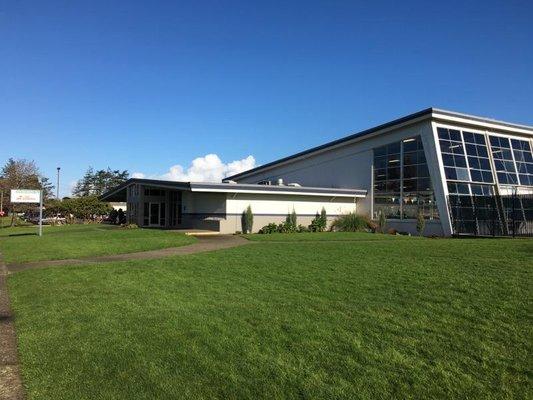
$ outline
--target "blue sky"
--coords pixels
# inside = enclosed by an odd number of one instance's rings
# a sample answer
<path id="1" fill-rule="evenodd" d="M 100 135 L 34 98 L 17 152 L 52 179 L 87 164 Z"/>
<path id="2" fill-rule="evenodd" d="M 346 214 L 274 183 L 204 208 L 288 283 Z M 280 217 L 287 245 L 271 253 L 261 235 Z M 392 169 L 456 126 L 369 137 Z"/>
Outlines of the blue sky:
<path id="1" fill-rule="evenodd" d="M 82 176 L 87 167 L 121 169 L 162 177 L 172 166 L 181 165 L 185 172 L 193 159 L 216 153 L 224 164 L 251 156 L 260 164 L 430 106 L 533 125 L 533 5 L 532 1 L 438 2 L 335 1 L 313 2 L 131 1 L 123 2 L 101 1 L 0 1 L 0 163 L 11 157 L 33 159 L 47 176 L 54 177 L 56 165 L 62 166 L 63 194 L 69 192 L 69 184 Z M 196 166 L 201 170 L 207 159 L 200 159 Z"/>

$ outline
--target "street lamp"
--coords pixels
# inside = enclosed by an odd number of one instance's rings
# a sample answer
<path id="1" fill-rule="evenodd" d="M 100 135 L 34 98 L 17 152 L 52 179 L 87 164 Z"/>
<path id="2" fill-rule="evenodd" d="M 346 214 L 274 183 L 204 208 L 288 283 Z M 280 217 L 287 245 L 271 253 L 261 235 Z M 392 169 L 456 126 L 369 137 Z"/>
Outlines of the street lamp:
<path id="1" fill-rule="evenodd" d="M 57 167 L 57 182 L 56 193 L 56 197 L 59 201 L 59 192 L 60 176 L 60 171 L 61 167 Z"/>

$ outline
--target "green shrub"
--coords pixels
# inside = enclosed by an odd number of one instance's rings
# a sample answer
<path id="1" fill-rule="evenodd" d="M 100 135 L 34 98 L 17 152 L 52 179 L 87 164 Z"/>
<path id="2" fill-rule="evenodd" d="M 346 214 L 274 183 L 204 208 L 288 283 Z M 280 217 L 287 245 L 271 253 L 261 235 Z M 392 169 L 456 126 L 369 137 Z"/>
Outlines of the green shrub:
<path id="1" fill-rule="evenodd" d="M 327 225 L 327 216 L 325 208 L 323 207 L 320 214 L 317 212 L 314 218 L 309 226 L 309 230 L 313 232 L 322 232 L 326 229 Z"/>
<path id="2" fill-rule="evenodd" d="M 278 232 L 278 225 L 275 223 L 269 223 L 269 224 L 261 228 L 258 232 L 258 233 L 263 234 L 270 234 Z"/>
<path id="3" fill-rule="evenodd" d="M 278 225 L 278 230 L 276 230 L 280 233 L 293 233 L 297 232 L 297 226 L 293 225 L 291 222 L 287 221 L 283 223 Z"/>
<path id="4" fill-rule="evenodd" d="M 297 216 L 295 211 L 293 207 L 293 211 L 287 215 L 285 222 L 283 225 L 282 229 L 284 233 L 287 233 L 296 232 L 298 227 L 297 222 Z"/>
<path id="5" fill-rule="evenodd" d="M 332 226 L 332 230 L 336 231 L 353 232 L 375 230 L 376 226 L 368 217 L 364 216 L 358 215 L 353 212 L 339 216 L 333 221 Z"/>
<path id="6" fill-rule="evenodd" d="M 241 220 L 242 228 L 243 233 L 250 233 L 252 232 L 253 224 L 253 215 L 250 204 L 242 214 Z"/>
<path id="7" fill-rule="evenodd" d="M 133 223 L 130 223 L 122 225 L 122 228 L 127 229 L 137 229 L 140 227 L 137 224 Z"/>
<path id="8" fill-rule="evenodd" d="M 298 225 L 297 230 L 298 233 L 303 233 L 308 232 L 311 230 L 307 227 L 302 225 Z"/>

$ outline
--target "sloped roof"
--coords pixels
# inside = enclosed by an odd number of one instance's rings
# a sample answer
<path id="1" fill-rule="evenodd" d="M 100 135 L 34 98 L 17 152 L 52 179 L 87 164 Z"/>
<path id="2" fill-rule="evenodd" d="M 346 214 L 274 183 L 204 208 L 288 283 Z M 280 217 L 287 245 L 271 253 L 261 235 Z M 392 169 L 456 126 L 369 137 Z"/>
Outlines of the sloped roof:
<path id="1" fill-rule="evenodd" d="M 446 110 L 435 108 L 428 108 L 421 111 L 402 117 L 381 125 L 349 135 L 345 137 L 326 143 L 268 163 L 252 169 L 228 177 L 224 179 L 225 181 L 238 179 L 273 167 L 277 165 L 316 153 L 351 141 L 358 140 L 377 132 L 390 129 L 400 125 L 417 122 L 426 119 L 438 116 L 465 119 L 476 123 L 486 123 L 503 127 L 525 131 L 530 131 L 533 136 L 533 126 L 520 125 L 483 117 L 475 116 Z"/>

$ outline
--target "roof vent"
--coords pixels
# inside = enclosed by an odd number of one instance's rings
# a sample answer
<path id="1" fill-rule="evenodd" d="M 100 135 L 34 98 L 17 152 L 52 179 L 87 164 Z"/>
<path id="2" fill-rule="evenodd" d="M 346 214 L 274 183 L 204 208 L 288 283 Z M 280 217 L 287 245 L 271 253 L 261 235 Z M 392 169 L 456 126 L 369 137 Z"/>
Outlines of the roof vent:
<path id="1" fill-rule="evenodd" d="M 284 182 L 282 178 L 279 178 L 277 181 L 277 185 L 279 186 L 283 186 L 284 184 Z"/>
<path id="2" fill-rule="evenodd" d="M 295 187 L 300 187 L 302 186 L 298 183 L 294 182 L 293 183 L 289 183 L 288 186 Z"/>
<path id="3" fill-rule="evenodd" d="M 232 184 L 237 184 L 237 182 L 233 180 L 226 180 L 225 183 Z"/>

